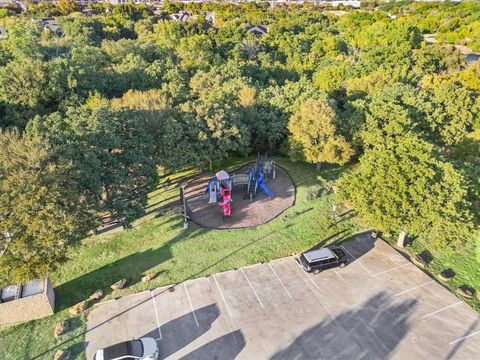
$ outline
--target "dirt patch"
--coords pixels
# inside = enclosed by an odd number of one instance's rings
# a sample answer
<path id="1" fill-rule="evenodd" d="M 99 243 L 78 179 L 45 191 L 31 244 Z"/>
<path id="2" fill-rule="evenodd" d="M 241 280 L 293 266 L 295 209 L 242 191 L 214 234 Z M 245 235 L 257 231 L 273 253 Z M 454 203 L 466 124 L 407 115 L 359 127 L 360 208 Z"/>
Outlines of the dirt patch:
<path id="1" fill-rule="evenodd" d="M 188 214 L 193 221 L 199 225 L 206 228 L 229 229 L 249 227 L 257 226 L 263 224 L 276 217 L 285 210 L 293 205 L 295 201 L 295 189 L 292 181 L 286 172 L 277 166 L 275 179 L 269 179 L 266 183 L 267 187 L 273 192 L 274 196 L 270 199 L 259 187 L 256 197 L 251 201 L 246 195 L 247 192 L 246 187 L 239 186 L 234 188 L 232 193 L 231 212 L 231 216 L 224 219 L 223 214 L 223 208 L 215 204 L 208 204 L 208 199 L 205 191 L 209 180 L 213 175 L 205 175 L 191 181 L 185 190 L 187 208 Z M 248 173 L 253 165 L 249 164 L 232 173 L 237 174 Z"/>

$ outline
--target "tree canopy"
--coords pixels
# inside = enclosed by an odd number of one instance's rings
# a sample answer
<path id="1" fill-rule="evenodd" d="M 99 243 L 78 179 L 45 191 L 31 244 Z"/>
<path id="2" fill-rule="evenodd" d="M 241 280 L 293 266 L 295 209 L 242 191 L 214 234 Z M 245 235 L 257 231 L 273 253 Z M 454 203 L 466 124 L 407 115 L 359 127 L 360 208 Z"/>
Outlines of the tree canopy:
<path id="1" fill-rule="evenodd" d="M 166 3 L 162 13 L 154 14 L 146 4 L 92 4 L 87 15 L 71 0 L 60 0 L 57 5 L 50 3 L 29 4 L 26 11 L 11 7 L 0 14 L 0 26 L 8 29 L 8 36 L 0 42 L 0 124 L 4 145 L 14 149 L 5 161 L 2 184 L 12 184 L 14 166 L 23 176 L 13 187 L 4 186 L 0 214 L 11 214 L 7 229 L 20 244 L 46 240 L 46 249 L 59 241 L 64 241 L 43 264 L 38 261 L 38 273 L 48 271 L 64 261 L 67 247 L 95 227 L 104 212 L 128 227 L 141 213 L 161 171 L 168 172 L 191 167 L 206 169 L 234 154 L 241 155 L 256 153 L 283 154 L 312 163 L 359 164 L 341 182 L 342 196 L 356 208 L 368 224 L 390 231 L 403 231 L 430 238 L 434 243 L 454 246 L 467 239 L 466 229 L 478 230 L 480 195 L 478 149 L 480 125 L 480 62 L 465 58 L 463 45 L 474 51 L 480 49 L 479 3 L 438 3 L 392 2 L 378 5 L 366 4 L 368 11 L 346 8 L 340 15 L 328 8 L 304 4 L 270 7 L 265 3 Z M 16 249 L 12 239 L 11 253 L 2 257 L 5 280 L 33 276 L 31 269 L 17 264 L 33 255 Z M 27 210 L 34 198 L 66 214 L 64 229 L 56 216 Z M 22 222 L 12 204 L 19 193 L 18 209 L 25 209 L 30 225 Z M 86 210 L 66 206 L 60 198 L 77 198 Z M 188 20 L 174 21 L 169 16 L 181 10 L 189 12 Z M 55 229 L 56 236 L 37 233 L 43 223 L 45 229 Z M 26 193 L 34 183 L 42 184 L 28 197 Z M 251 26 L 264 27 L 264 33 L 252 33 Z M 55 178 L 56 174 L 64 174 L 64 187 Z M 214 13 L 214 20 L 205 14 L 206 10 Z"/>
<path id="2" fill-rule="evenodd" d="M 451 165 L 441 160 L 434 152 L 433 146 L 413 135 L 408 133 L 392 142 L 384 142 L 366 151 L 362 157 L 357 171 L 345 176 L 339 184 L 342 198 L 347 200 L 366 222 L 379 229 L 387 232 L 398 231 L 427 238 L 435 247 L 463 245 L 468 239 L 472 226 L 469 209 L 470 205 L 466 199 L 466 184 L 461 174 Z"/>
<path id="3" fill-rule="evenodd" d="M 343 136 L 338 133 L 335 123 L 336 119 L 336 114 L 334 109 L 326 100 L 314 100 L 310 99 L 301 105 L 299 110 L 291 116 L 288 127 L 291 134 L 291 142 L 292 156 L 303 158 L 308 162 L 317 163 L 325 162 L 335 164 L 345 164 L 351 157 L 354 151 Z"/>
<path id="4" fill-rule="evenodd" d="M 78 241 L 91 227 L 94 220 L 92 208 L 84 199 L 79 191 L 79 179 L 73 165 L 70 161 L 52 156 L 47 142 L 40 137 L 24 138 L 15 131 L 0 132 L 0 210 L 0 227 L 2 231 L 0 238 L 0 282 L 4 283 L 8 281 L 19 282 L 43 275 L 56 269 L 59 262 L 66 260 L 66 251 L 68 247 Z"/>

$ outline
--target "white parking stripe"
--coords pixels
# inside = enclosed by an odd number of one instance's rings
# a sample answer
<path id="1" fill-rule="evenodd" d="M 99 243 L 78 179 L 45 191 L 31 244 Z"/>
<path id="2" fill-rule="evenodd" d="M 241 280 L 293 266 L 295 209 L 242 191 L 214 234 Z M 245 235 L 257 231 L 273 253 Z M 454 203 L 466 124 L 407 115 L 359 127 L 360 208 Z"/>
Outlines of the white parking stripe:
<path id="1" fill-rule="evenodd" d="M 338 277 L 343 281 L 344 279 L 334 268 L 333 270 Z"/>
<path id="2" fill-rule="evenodd" d="M 275 276 L 278 280 L 280 284 L 281 284 L 285 291 L 291 299 L 292 297 L 292 296 L 285 286 L 282 281 L 279 277 L 270 263 L 268 263 L 268 265 L 274 274 Z"/>
<path id="3" fill-rule="evenodd" d="M 435 311 L 430 313 L 423 316 L 422 315 L 422 319 L 424 319 L 434 315 L 447 309 L 458 305 L 463 303 L 463 301 L 459 301 L 455 303 L 444 307 Z"/>
<path id="4" fill-rule="evenodd" d="M 258 301 L 263 308 L 264 306 L 255 290 L 243 269 L 244 268 L 240 269 L 243 274 L 249 285 L 253 291 Z"/>
<path id="5" fill-rule="evenodd" d="M 369 275 L 373 277 L 373 275 L 369 270 L 369 269 L 365 267 L 363 263 L 352 254 L 342 245 L 341 247 L 355 260 L 367 271 Z"/>
<path id="6" fill-rule="evenodd" d="M 295 263 L 300 269 L 300 270 L 307 279 L 318 289 L 319 289 L 319 287 L 311 278 L 308 274 L 303 268 L 296 260 Z"/>
<path id="7" fill-rule="evenodd" d="M 425 283 L 412 288 L 401 292 L 394 295 L 397 296 L 398 296 L 409 292 L 414 290 L 425 286 L 434 282 L 434 280 L 432 280 L 430 281 Z"/>
<path id="8" fill-rule="evenodd" d="M 302 270 L 307 278 L 308 278 L 317 289 L 321 289 L 319 287 L 313 280 L 306 272 Z"/>
<path id="9" fill-rule="evenodd" d="M 162 340 L 162 336 L 159 319 L 158 314 L 158 312 L 156 304 L 155 297 L 152 290 L 150 290 L 150 292 L 151 298 L 153 302 L 156 319 L 157 326 L 159 335 L 159 340 Z"/>
<path id="10" fill-rule="evenodd" d="M 223 301 L 230 316 L 231 317 L 233 317 L 232 313 L 228 304 L 222 291 L 216 278 L 214 274 L 212 274 L 212 276 L 216 284 Z"/>
<path id="11" fill-rule="evenodd" d="M 457 339 L 449 343 L 449 345 L 451 345 L 455 343 L 470 337 L 480 334 L 480 331 L 478 331 L 470 334 Z"/>
<path id="12" fill-rule="evenodd" d="M 197 319 L 196 314 L 191 301 L 186 284 L 186 282 L 183 283 L 188 300 L 191 310 L 193 314 L 194 319 L 197 326 L 198 328 L 199 326 L 199 324 Z"/>
<path id="13" fill-rule="evenodd" d="M 384 271 L 374 274 L 373 277 L 375 277 L 395 270 L 406 266 L 412 264 L 411 262 L 407 262 L 407 263 L 402 264 Z"/>
<path id="14" fill-rule="evenodd" d="M 319 301 L 331 318 L 333 320 L 335 320 L 335 318 L 332 313 L 326 305 L 322 300 L 315 290 L 310 287 L 308 283 L 304 280 L 305 284 Z M 319 288 L 317 285 L 300 266 L 297 267 L 300 267 L 299 271 L 303 273 L 312 283 L 318 290 Z"/>

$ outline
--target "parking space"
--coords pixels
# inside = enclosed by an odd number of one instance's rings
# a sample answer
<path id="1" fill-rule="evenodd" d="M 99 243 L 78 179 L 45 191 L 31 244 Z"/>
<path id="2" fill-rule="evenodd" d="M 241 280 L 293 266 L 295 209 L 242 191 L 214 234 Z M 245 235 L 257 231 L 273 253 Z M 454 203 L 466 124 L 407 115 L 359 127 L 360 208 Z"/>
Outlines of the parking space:
<path id="1" fill-rule="evenodd" d="M 345 268 L 325 271 L 317 275 L 306 274 L 291 257 L 213 275 L 107 302 L 93 309 L 89 315 L 86 338 L 87 359 L 91 359 L 94 351 L 119 341 L 146 336 L 154 337 L 159 342 L 161 359 L 328 359 L 354 358 L 359 359 L 476 359 L 480 350 L 480 323 L 478 314 L 380 240 L 374 242 L 364 234 L 343 245 L 352 262 Z"/>

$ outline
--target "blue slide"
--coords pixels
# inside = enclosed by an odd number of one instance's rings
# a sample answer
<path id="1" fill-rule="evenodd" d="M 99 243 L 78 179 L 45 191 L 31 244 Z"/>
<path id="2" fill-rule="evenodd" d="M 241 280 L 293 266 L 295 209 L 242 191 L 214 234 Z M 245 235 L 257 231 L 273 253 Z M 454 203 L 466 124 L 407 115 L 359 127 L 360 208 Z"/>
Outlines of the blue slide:
<path id="1" fill-rule="evenodd" d="M 269 189 L 264 183 L 264 175 L 265 174 L 261 173 L 258 179 L 258 181 L 257 183 L 262 189 L 269 197 L 273 197 L 273 194 Z"/>

